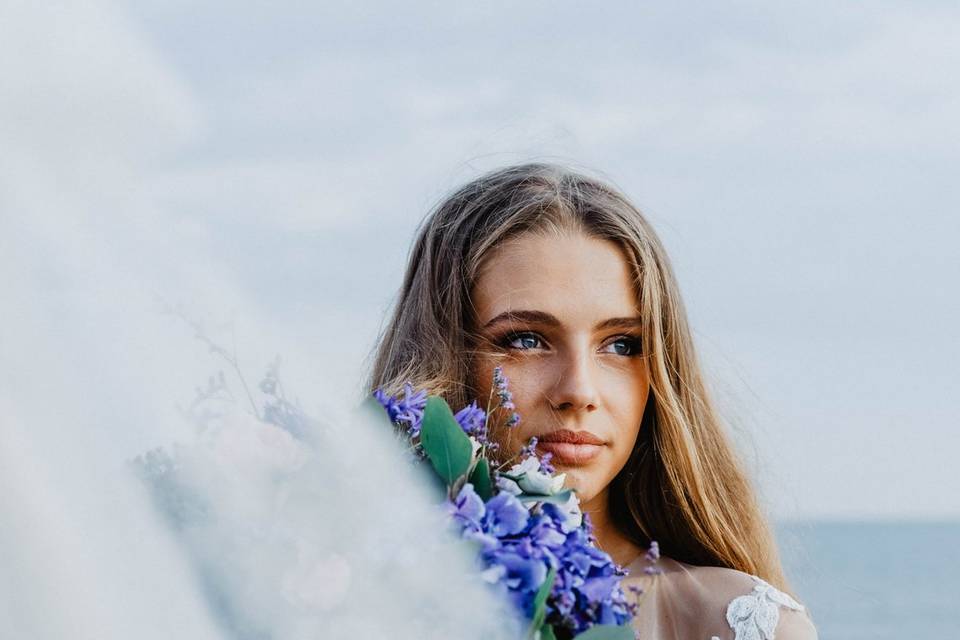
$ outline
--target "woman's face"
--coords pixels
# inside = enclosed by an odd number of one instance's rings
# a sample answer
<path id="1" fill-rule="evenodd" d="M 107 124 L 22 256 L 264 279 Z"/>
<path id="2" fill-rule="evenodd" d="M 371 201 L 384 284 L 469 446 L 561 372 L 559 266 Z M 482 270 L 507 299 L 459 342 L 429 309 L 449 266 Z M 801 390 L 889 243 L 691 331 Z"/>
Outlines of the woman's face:
<path id="1" fill-rule="evenodd" d="M 472 292 L 481 344 L 472 373 L 483 403 L 490 395 L 494 367 L 501 365 L 521 420 L 513 429 L 501 425 L 508 413 L 496 412 L 491 436 L 500 444 L 503 461 L 515 456 L 531 437 L 538 437 L 540 453 L 551 452 L 558 471 L 567 473 L 567 486 L 576 488 L 584 504 L 601 494 L 626 463 L 637 439 L 649 390 L 649 376 L 641 348 L 641 322 L 631 271 L 618 244 L 576 233 L 562 235 L 526 233 L 496 248 L 484 265 Z"/>

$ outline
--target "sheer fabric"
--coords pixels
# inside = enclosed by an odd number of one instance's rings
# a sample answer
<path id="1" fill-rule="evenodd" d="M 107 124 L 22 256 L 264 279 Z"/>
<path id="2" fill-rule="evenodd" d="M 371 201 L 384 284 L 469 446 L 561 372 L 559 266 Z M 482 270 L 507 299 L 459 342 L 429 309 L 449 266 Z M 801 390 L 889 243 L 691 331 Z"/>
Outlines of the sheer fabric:
<path id="1" fill-rule="evenodd" d="M 787 594 L 780 591 L 759 578 L 743 572 L 727 568 L 691 565 L 663 556 L 654 563 L 643 555 L 625 568 L 629 575 L 622 581 L 625 588 L 634 587 L 644 590 L 639 596 L 639 610 L 633 624 L 641 640 L 817 640 L 817 632 L 806 608 Z M 644 571 L 658 567 L 663 573 L 650 575 Z"/>

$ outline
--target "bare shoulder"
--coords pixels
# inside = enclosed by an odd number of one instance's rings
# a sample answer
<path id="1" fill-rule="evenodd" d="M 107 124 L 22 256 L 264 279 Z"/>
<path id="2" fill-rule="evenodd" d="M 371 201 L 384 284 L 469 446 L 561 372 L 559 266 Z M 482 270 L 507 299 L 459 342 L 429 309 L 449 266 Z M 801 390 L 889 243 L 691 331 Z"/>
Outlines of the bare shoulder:
<path id="1" fill-rule="evenodd" d="M 677 562 L 674 571 L 675 579 L 687 581 L 689 587 L 702 599 L 701 610 L 726 622 L 723 633 L 712 632 L 711 640 L 817 640 L 817 632 L 805 606 L 791 596 L 756 576 L 730 568 L 688 565 Z"/>

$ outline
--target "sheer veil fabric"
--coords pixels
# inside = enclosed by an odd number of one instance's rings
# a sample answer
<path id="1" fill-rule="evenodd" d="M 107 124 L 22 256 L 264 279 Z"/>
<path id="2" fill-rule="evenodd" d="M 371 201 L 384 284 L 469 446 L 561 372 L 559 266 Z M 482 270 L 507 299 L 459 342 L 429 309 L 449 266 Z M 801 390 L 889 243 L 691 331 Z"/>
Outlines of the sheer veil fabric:
<path id="1" fill-rule="evenodd" d="M 808 611 L 803 605 L 759 578 L 743 572 L 728 568 L 690 565 L 664 556 L 654 563 L 642 555 L 625 568 L 628 575 L 623 581 L 624 588 L 638 587 L 644 591 L 639 597 L 639 610 L 633 624 L 641 640 L 817 640 L 818 635 Z M 663 573 L 652 575 L 645 573 L 646 568 L 659 568 Z"/>

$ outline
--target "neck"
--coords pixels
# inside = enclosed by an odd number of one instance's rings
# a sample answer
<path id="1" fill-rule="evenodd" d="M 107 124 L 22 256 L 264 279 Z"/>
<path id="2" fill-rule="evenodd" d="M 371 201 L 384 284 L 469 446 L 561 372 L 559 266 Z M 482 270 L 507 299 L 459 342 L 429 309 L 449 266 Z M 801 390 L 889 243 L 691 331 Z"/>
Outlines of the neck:
<path id="1" fill-rule="evenodd" d="M 589 501 L 582 504 L 581 508 L 584 513 L 588 514 L 593 525 L 593 533 L 597 540 L 597 546 L 611 556 L 612 560 L 619 566 L 624 567 L 628 565 L 643 553 L 643 549 L 635 544 L 619 531 L 610 517 L 609 510 L 608 490 L 605 488 L 602 492 Z"/>

